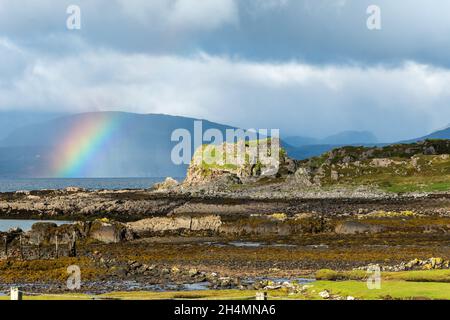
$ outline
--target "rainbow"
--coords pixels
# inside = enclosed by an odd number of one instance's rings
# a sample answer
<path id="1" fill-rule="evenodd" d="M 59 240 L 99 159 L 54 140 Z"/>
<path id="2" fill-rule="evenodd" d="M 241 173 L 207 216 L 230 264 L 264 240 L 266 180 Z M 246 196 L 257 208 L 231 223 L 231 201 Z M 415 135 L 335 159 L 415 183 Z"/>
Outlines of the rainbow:
<path id="1" fill-rule="evenodd" d="M 91 114 L 86 117 L 82 117 L 73 124 L 63 136 L 57 145 L 54 155 L 54 160 L 51 167 L 51 176 L 55 177 L 68 178 L 81 177 L 85 175 L 87 169 L 96 155 L 102 151 L 108 142 L 112 140 L 112 136 L 119 124 L 119 117 L 113 113 L 100 113 L 96 114 Z"/>

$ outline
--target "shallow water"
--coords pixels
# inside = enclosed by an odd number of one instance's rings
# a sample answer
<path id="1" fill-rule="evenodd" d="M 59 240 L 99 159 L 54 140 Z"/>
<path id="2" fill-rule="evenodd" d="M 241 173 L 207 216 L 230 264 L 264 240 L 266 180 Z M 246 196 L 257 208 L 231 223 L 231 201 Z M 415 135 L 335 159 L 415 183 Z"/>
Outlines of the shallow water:
<path id="1" fill-rule="evenodd" d="M 263 246 L 264 244 L 260 242 L 245 242 L 235 241 L 233 242 L 229 242 L 228 244 L 232 246 L 239 247 L 245 247 L 254 248 Z"/>
<path id="2" fill-rule="evenodd" d="M 201 283 L 188 284 L 184 284 L 183 286 L 185 291 L 201 291 L 208 290 L 209 288 L 209 282 L 199 282 Z"/>
<path id="3" fill-rule="evenodd" d="M 204 242 L 205 245 L 211 245 L 219 247 L 231 246 L 243 248 L 250 248 L 269 247 L 283 247 L 287 248 L 292 247 L 297 247 L 297 245 L 293 244 L 275 243 L 253 242 L 237 241 L 234 241 L 226 243 L 214 242 Z"/>
<path id="4" fill-rule="evenodd" d="M 0 231 L 3 232 L 7 231 L 13 228 L 19 228 L 24 231 L 28 231 L 31 230 L 32 225 L 38 222 L 45 222 L 54 223 L 58 225 L 68 224 L 73 222 L 67 221 L 63 221 L 41 220 L 26 220 L 0 219 Z"/>

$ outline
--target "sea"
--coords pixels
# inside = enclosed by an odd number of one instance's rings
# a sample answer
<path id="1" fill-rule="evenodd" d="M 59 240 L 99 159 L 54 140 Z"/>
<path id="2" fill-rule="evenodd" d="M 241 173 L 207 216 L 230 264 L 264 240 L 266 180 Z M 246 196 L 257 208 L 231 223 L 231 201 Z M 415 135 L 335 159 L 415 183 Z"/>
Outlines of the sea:
<path id="1" fill-rule="evenodd" d="M 151 187 L 156 183 L 163 181 L 166 178 L 38 178 L 26 179 L 22 178 L 12 179 L 8 179 L 0 178 L 0 192 L 31 191 L 38 190 L 61 189 L 69 187 L 77 187 L 92 190 L 113 190 L 136 189 L 147 189 Z"/>

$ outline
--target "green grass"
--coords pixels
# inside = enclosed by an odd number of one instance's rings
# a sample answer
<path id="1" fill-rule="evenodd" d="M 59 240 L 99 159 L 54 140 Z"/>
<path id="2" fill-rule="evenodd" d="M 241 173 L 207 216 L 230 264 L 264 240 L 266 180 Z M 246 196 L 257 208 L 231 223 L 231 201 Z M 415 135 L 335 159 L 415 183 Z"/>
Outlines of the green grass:
<path id="1" fill-rule="evenodd" d="M 381 281 L 381 289 L 368 289 L 366 282 L 351 280 L 349 281 L 321 281 L 315 282 L 313 286 L 308 291 L 312 298 L 317 298 L 319 292 L 327 290 L 332 294 L 338 295 L 343 297 L 352 296 L 358 299 L 369 300 L 388 299 L 386 298 L 399 299 L 450 299 L 450 283 L 428 282 L 427 283 L 421 282 L 393 281 Z"/>
<path id="2" fill-rule="evenodd" d="M 23 296 L 23 300 L 74 300 L 92 300 L 91 296 L 86 295 L 82 294 L 59 294 L 61 295 L 53 294 L 49 294 L 45 295 L 35 295 L 31 296 L 25 295 Z M 0 296 L 0 300 L 10 300 L 10 296 Z"/>
<path id="3" fill-rule="evenodd" d="M 450 181 L 443 182 L 431 182 L 425 183 L 421 182 L 415 183 L 402 183 L 400 182 L 392 184 L 390 186 L 383 188 L 385 190 L 389 192 L 400 193 L 420 191 L 425 192 L 441 192 L 450 190 Z"/>
<path id="4" fill-rule="evenodd" d="M 450 283 L 450 270 L 446 269 L 447 270 L 424 270 L 412 271 L 390 272 L 381 272 L 382 279 L 390 281 L 422 282 L 433 282 Z M 317 280 L 328 280 L 332 281 L 341 280 L 364 280 L 368 277 L 366 271 L 361 270 L 345 271 L 340 272 L 327 269 L 317 271 L 316 276 Z"/>
<path id="5" fill-rule="evenodd" d="M 384 277 L 388 280 L 393 279 L 406 281 L 417 282 L 435 282 L 450 283 L 450 270 L 423 270 L 418 271 L 413 271 L 393 272 L 387 273 Z"/>
<path id="6" fill-rule="evenodd" d="M 385 172 L 381 170 L 377 172 L 365 173 L 361 173 L 357 174 L 353 169 L 346 169 L 345 178 L 341 178 L 338 183 L 325 179 L 324 184 L 330 186 L 341 186 L 345 187 L 366 185 L 367 186 L 375 186 L 385 191 L 395 193 L 420 192 L 441 192 L 450 191 L 450 175 L 438 172 L 418 173 L 410 173 L 406 175 L 399 175 L 392 172 Z M 341 173 L 343 171 L 337 170 Z"/>

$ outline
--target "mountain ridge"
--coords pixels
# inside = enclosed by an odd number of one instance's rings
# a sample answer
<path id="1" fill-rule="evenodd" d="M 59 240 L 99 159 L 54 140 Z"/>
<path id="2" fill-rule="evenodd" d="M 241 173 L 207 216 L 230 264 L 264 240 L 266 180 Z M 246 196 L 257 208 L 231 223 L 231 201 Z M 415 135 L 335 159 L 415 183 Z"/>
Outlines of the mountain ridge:
<path id="1" fill-rule="evenodd" d="M 450 127 L 446 127 L 448 128 L 441 129 L 433 132 L 427 135 L 421 137 L 408 140 L 402 141 L 402 143 L 406 143 L 422 141 L 426 140 L 439 139 L 450 139 Z"/>

